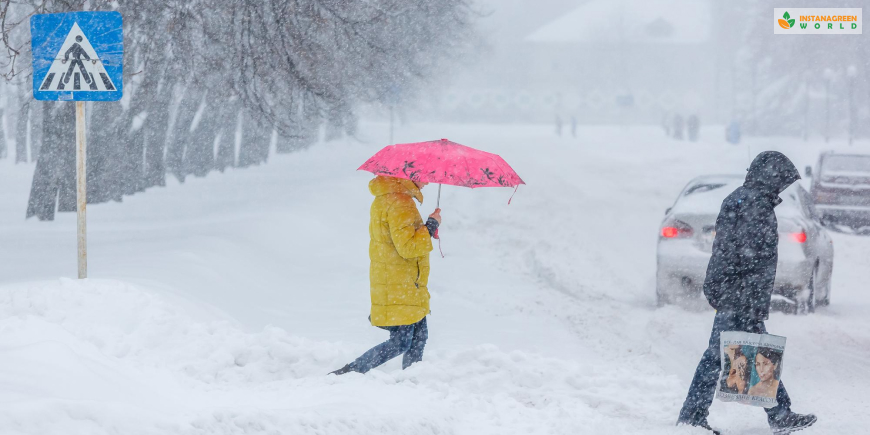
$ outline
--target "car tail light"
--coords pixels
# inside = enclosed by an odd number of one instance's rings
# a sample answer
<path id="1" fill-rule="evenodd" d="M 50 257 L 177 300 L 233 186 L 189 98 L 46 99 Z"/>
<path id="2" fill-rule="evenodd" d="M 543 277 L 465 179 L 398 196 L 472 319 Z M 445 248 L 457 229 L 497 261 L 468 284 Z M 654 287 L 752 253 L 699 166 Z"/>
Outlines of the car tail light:
<path id="1" fill-rule="evenodd" d="M 679 231 L 677 228 L 673 227 L 663 227 L 662 230 L 662 237 L 667 238 L 675 238 L 679 235 Z"/>
<path id="2" fill-rule="evenodd" d="M 666 239 L 683 238 L 690 238 L 693 234 L 693 229 L 687 224 L 678 220 L 673 220 L 661 228 L 661 237 Z"/>
<path id="3" fill-rule="evenodd" d="M 807 236 L 805 232 L 801 231 L 802 232 L 798 232 L 790 233 L 791 240 L 798 243 L 805 243 L 807 239 Z"/>

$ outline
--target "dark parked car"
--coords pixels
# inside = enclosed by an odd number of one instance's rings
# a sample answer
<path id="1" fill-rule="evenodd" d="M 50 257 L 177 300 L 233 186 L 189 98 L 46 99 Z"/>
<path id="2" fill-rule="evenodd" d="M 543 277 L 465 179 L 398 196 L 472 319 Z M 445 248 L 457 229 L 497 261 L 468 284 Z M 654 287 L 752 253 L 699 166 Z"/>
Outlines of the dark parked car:
<path id="1" fill-rule="evenodd" d="M 811 168 L 807 167 L 807 176 L 812 177 L 811 194 L 822 222 L 828 225 L 843 225 L 858 231 L 870 233 L 870 155 L 846 154 L 827 152 L 820 156 L 814 174 Z"/>
<path id="2" fill-rule="evenodd" d="M 744 182 L 744 175 L 711 175 L 696 178 L 689 182 L 666 213 L 659 230 L 656 294 L 659 307 L 688 296 L 695 297 L 701 293 L 708 263 L 712 253 L 716 219 L 724 198 Z M 798 183 L 794 183 L 779 196 L 784 200 L 776 209 L 779 234 L 778 262 L 773 302 L 791 312 L 812 312 L 817 305 L 828 305 L 830 301 L 833 260 L 833 244 L 826 230 L 817 222 L 810 194 Z"/>

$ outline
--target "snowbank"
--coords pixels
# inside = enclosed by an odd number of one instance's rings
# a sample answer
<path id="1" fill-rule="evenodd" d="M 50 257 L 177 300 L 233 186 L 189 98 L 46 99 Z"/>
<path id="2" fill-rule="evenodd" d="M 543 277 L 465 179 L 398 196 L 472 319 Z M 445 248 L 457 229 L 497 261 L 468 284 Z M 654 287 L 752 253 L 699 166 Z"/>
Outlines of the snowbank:
<path id="1" fill-rule="evenodd" d="M 7 285 L 0 288 L 0 399 L 5 404 L 0 414 L 0 427 L 19 433 L 111 434 L 204 433 L 384 434 L 505 433 L 575 433 L 593 425 L 635 433 L 643 428 L 631 419 L 623 402 L 645 390 L 666 390 L 679 388 L 675 378 L 637 380 L 619 368 L 603 366 L 598 360 L 587 363 L 560 360 L 517 351 L 504 352 L 489 344 L 461 351 L 432 353 L 425 362 L 405 371 L 374 371 L 366 376 L 353 374 L 339 378 L 323 374 L 355 356 L 339 343 L 317 342 L 289 334 L 280 328 L 268 327 L 257 333 L 247 333 L 228 320 L 197 321 L 156 293 L 117 280 L 60 281 Z"/>
<path id="2" fill-rule="evenodd" d="M 22 220 L 32 167 L 0 161 L 0 241 L 0 433 L 5 434 L 494 434 L 703 434 L 698 430 L 673 426 L 694 369 L 707 341 L 713 314 L 705 305 L 654 308 L 655 245 L 661 217 L 688 180 L 702 174 L 739 173 L 747 168 L 747 156 L 763 149 L 782 149 L 800 165 L 813 163 L 825 143 L 798 144 L 777 138 L 749 140 L 750 150 L 723 143 L 719 127 L 703 133 L 708 142 L 673 142 L 654 127 L 583 127 L 577 139 L 554 137 L 549 126 L 423 125 L 396 128 L 397 142 L 444 137 L 501 154 L 529 184 L 521 187 L 508 207 L 509 189 L 443 188 L 442 257 L 432 256 L 430 337 L 423 362 L 403 372 L 395 360 L 365 375 L 325 376 L 386 337 L 384 331 L 367 325 L 368 295 L 367 226 L 369 174 L 352 171 L 386 142 L 387 125 L 363 124 L 359 141 L 336 141 L 272 160 L 269 165 L 189 180 L 89 209 L 89 258 L 93 280 L 59 280 L 55 277 L 75 273 L 75 218 L 64 213 L 51 223 Z M 832 305 L 811 316 L 772 315 L 767 329 L 789 338 L 784 377 L 798 411 L 819 413 L 815 433 L 862 433 L 867 424 L 866 361 L 870 360 L 869 269 L 870 239 L 836 234 Z M 756 435 L 768 433 L 761 410 L 716 402 L 709 420 L 729 434 Z M 432 212 L 435 186 L 429 186 L 421 212 Z"/>

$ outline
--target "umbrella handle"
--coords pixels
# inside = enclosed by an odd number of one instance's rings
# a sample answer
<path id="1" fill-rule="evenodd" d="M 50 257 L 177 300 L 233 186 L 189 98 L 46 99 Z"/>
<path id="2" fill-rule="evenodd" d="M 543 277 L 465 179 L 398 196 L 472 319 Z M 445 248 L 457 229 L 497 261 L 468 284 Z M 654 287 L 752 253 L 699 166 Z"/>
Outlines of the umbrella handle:
<path id="1" fill-rule="evenodd" d="M 438 240 L 438 247 L 442 258 L 446 258 L 445 257 L 441 248 L 441 241 L 438 232 L 438 230 L 436 230 L 432 237 Z"/>
<path id="2" fill-rule="evenodd" d="M 440 253 L 443 259 L 444 257 L 443 251 L 441 251 L 441 243 L 439 235 L 439 231 L 437 228 L 435 232 L 432 237 L 438 240 L 439 250 Z M 439 182 L 439 187 L 436 208 L 440 208 L 440 200 L 442 184 L 440 183 Z"/>
<path id="3" fill-rule="evenodd" d="M 441 208 L 440 207 L 440 202 L 441 190 L 442 184 L 439 183 L 439 187 L 437 201 L 436 210 Z M 439 239 L 438 230 L 437 228 L 433 234 L 433 238 L 438 239 Z"/>
<path id="4" fill-rule="evenodd" d="M 518 190 L 519 184 L 515 187 L 515 192 L 511 195 L 510 199 L 509 197 L 508 205 L 510 205 L 512 200 L 514 196 Z"/>

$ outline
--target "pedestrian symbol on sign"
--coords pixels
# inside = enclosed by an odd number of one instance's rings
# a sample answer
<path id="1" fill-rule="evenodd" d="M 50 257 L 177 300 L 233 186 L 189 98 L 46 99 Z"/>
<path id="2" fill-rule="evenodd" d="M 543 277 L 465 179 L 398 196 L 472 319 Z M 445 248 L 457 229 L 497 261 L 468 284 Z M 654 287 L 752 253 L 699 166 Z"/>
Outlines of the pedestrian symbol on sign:
<path id="1" fill-rule="evenodd" d="M 33 95 L 35 99 L 45 101 L 75 101 L 75 141 L 78 274 L 79 279 L 87 278 L 87 240 L 86 223 L 87 185 L 87 138 L 85 101 L 119 101 L 123 95 L 123 18 L 118 11 L 89 11 L 33 15 L 30 20 Z"/>
<path id="2" fill-rule="evenodd" d="M 66 63 L 69 59 L 71 53 L 74 61 L 70 65 L 68 70 L 63 79 L 64 84 L 68 84 L 75 67 L 77 63 L 86 83 L 90 84 L 94 81 L 91 79 L 92 75 L 85 69 L 84 64 L 81 59 L 90 60 L 90 58 L 83 48 L 82 49 L 79 43 L 84 39 L 81 35 L 75 37 L 76 43 L 71 46 L 64 54 L 64 59 L 61 63 Z"/>
<path id="3" fill-rule="evenodd" d="M 39 89 L 41 91 L 83 90 L 108 92 L 115 91 L 115 87 L 98 55 L 76 22 L 72 27 L 59 51 L 53 60 L 50 68 L 46 74 Z M 87 90 L 82 88 L 83 84 L 87 86 Z"/>

